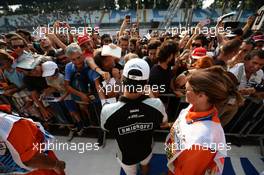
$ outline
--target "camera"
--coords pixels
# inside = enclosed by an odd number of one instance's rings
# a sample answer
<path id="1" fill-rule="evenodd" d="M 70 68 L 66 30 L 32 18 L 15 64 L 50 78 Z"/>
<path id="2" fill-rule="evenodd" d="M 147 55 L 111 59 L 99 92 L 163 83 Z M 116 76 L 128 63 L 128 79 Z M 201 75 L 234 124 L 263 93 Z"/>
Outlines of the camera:
<path id="1" fill-rule="evenodd" d="M 264 84 L 250 83 L 250 85 L 249 83 L 250 87 L 252 87 L 258 92 L 264 92 Z"/>
<path id="2" fill-rule="evenodd" d="M 130 24 L 131 20 L 130 22 L 131 18 L 130 15 L 126 15 L 125 18 L 127 20 L 127 24 L 130 25 Z"/>
<path id="3" fill-rule="evenodd" d="M 148 44 L 148 40 L 145 36 L 144 38 L 140 39 L 140 44 L 145 45 L 143 44 Z"/>

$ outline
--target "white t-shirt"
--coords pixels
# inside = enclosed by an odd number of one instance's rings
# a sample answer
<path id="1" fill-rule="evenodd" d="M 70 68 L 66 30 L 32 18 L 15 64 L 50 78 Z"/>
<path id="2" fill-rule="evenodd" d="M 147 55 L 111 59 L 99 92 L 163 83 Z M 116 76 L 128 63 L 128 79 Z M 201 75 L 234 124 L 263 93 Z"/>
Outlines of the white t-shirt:
<path id="1" fill-rule="evenodd" d="M 240 81 L 239 89 L 243 88 L 248 87 L 248 84 L 251 83 L 260 84 L 264 79 L 264 74 L 262 70 L 261 69 L 256 72 L 256 73 L 251 75 L 249 79 L 250 80 L 247 80 L 246 75 L 244 63 L 239 63 L 237 64 L 233 67 L 230 69 L 229 68 L 229 72 L 233 73 L 237 78 L 238 80 L 239 83 Z"/>

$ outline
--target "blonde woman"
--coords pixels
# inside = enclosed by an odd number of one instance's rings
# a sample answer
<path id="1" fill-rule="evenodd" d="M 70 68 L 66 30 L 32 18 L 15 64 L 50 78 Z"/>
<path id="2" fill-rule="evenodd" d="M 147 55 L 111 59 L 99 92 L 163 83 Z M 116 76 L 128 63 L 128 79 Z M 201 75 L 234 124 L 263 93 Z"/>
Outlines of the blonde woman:
<path id="1" fill-rule="evenodd" d="M 221 67 L 212 67 L 210 68 L 197 70 L 188 76 L 186 86 L 186 101 L 191 104 L 180 113 L 178 118 L 172 126 L 168 137 L 166 141 L 166 150 L 168 161 L 169 175 L 180 175 L 184 174 L 193 175 L 202 175 L 207 173 L 216 174 L 222 174 L 224 163 L 224 158 L 229 147 L 226 143 L 224 132 L 219 119 L 217 106 L 227 102 L 231 96 L 236 98 L 236 103 L 241 103 L 242 99 L 240 95 L 236 90 L 236 86 L 229 77 L 229 76 Z"/>

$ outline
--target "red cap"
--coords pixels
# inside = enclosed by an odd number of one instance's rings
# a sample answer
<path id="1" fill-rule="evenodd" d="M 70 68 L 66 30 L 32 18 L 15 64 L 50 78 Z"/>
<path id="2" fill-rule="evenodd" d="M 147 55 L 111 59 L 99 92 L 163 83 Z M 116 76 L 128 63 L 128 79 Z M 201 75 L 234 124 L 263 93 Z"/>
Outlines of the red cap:
<path id="1" fill-rule="evenodd" d="M 195 48 L 192 53 L 192 58 L 194 59 L 198 59 L 204 56 L 206 56 L 207 51 L 206 50 L 206 49 L 202 47 L 197 47 L 199 48 Z"/>
<path id="2" fill-rule="evenodd" d="M 80 46 L 85 43 L 91 40 L 89 36 L 87 35 L 80 35 L 82 36 L 78 36 L 77 40 L 78 42 L 79 47 Z"/>

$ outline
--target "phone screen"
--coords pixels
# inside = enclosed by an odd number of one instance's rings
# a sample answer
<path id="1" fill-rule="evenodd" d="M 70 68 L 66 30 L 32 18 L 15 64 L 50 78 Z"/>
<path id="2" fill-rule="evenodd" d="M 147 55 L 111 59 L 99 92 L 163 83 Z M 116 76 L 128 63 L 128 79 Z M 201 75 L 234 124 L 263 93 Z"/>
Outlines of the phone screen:
<path id="1" fill-rule="evenodd" d="M 210 19 L 206 19 L 201 21 L 202 26 L 204 26 L 210 24 L 211 20 Z"/>
<path id="2" fill-rule="evenodd" d="M 264 14 L 264 10 L 262 10 L 257 18 L 256 23 L 255 25 L 259 25 L 261 20 L 262 19 Z"/>
<path id="3" fill-rule="evenodd" d="M 130 24 L 130 15 L 126 15 L 125 18 L 127 19 L 127 23 Z"/>
<path id="4" fill-rule="evenodd" d="M 4 94 L 4 90 L 2 89 L 0 89 L 0 95 Z"/>

